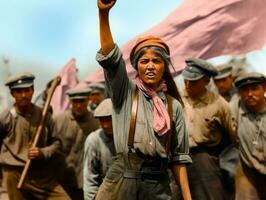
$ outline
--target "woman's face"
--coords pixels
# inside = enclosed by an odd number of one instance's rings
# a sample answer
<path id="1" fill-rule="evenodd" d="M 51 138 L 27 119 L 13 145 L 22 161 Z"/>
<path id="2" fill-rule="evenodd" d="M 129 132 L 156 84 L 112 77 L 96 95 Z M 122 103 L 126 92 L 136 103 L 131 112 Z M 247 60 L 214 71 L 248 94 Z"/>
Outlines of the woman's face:
<path id="1" fill-rule="evenodd" d="M 165 64 L 163 59 L 160 55 L 156 53 L 151 49 L 147 49 L 144 54 L 140 57 L 137 63 L 137 67 L 139 76 L 140 78 L 145 84 L 154 89 L 156 89 L 160 82 L 163 76 L 165 69 Z"/>

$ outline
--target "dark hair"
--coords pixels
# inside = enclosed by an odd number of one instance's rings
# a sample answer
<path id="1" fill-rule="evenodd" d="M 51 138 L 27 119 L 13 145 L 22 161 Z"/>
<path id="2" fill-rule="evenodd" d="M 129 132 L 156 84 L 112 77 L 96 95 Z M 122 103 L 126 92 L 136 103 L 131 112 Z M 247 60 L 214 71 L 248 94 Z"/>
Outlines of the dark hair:
<path id="1" fill-rule="evenodd" d="M 140 57 L 145 53 L 147 49 L 151 49 L 157 54 L 161 56 L 161 57 L 164 61 L 165 66 L 165 70 L 163 75 L 163 79 L 165 80 L 167 87 L 167 94 L 168 94 L 179 101 L 183 107 L 183 105 L 184 105 L 176 84 L 171 73 L 170 74 L 170 69 L 169 67 L 170 65 L 174 68 L 171 61 L 170 57 L 165 50 L 159 47 L 153 46 L 149 46 L 143 48 L 136 53 L 132 60 L 132 64 L 135 69 L 138 70 L 137 67 L 137 63 Z"/>

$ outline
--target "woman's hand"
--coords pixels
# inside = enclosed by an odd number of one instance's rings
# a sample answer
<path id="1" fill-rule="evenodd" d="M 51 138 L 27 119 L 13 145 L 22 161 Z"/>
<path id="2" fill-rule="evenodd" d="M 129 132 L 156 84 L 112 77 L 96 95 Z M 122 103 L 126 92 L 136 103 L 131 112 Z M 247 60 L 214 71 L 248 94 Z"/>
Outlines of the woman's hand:
<path id="1" fill-rule="evenodd" d="M 98 0 L 98 7 L 100 12 L 108 12 L 114 5 L 116 1 L 117 0 Z"/>

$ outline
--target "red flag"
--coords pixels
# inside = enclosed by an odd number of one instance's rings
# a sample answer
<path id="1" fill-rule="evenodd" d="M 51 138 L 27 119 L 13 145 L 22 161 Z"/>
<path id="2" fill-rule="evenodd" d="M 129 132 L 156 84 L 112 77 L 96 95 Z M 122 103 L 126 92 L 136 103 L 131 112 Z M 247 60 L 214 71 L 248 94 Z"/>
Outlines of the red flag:
<path id="1" fill-rule="evenodd" d="M 78 82 L 77 77 L 77 72 L 76 61 L 75 59 L 71 59 L 60 71 L 60 72 L 56 75 L 61 77 L 61 81 L 59 86 L 56 89 L 53 96 L 51 101 L 51 105 L 53 109 L 54 114 L 55 113 L 66 110 L 68 108 L 69 104 L 68 97 L 67 99 L 66 92 L 67 90 L 77 85 Z"/>
<path id="2" fill-rule="evenodd" d="M 160 37 L 169 45 L 172 59 L 175 70 L 172 75 L 176 75 L 185 67 L 184 63 L 185 59 L 192 57 L 198 58 L 207 59 L 222 55 L 241 55 L 262 48 L 266 41 L 266 4 L 265 0 L 218 0 L 214 1 L 206 0 L 186 0 L 177 8 L 164 20 L 149 30 L 131 40 L 122 47 L 123 56 L 129 65 L 129 54 L 137 38 L 144 36 L 151 35 Z M 103 80 L 103 75 L 98 69 L 95 73 L 87 77 L 87 81 L 94 82 L 95 74 Z M 128 74 L 132 75 L 134 69 L 131 67 L 127 67 Z"/>

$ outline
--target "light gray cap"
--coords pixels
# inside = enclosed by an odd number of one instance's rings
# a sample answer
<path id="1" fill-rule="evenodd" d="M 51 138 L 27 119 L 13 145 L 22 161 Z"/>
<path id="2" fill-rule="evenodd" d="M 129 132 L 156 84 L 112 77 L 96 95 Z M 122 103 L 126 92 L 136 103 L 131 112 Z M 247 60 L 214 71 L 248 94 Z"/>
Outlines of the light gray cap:
<path id="1" fill-rule="evenodd" d="M 104 93 L 105 89 L 105 85 L 102 83 L 91 83 L 88 85 L 91 90 L 91 93 Z"/>
<path id="2" fill-rule="evenodd" d="M 77 86 L 75 87 L 70 89 L 66 91 L 66 93 L 69 97 L 70 100 L 75 99 L 87 99 L 91 90 L 89 87 L 83 86 Z"/>
<path id="3" fill-rule="evenodd" d="M 112 115 L 112 102 L 110 98 L 106 98 L 108 99 L 104 99 L 97 107 L 94 112 L 94 116 L 95 118 L 102 117 L 107 117 Z"/>
<path id="4" fill-rule="evenodd" d="M 198 80 L 204 77 L 205 76 L 209 77 L 217 75 L 218 72 L 217 71 L 214 67 L 213 65 L 202 59 L 196 58 L 190 58 L 185 61 L 187 66 L 186 66 L 182 72 L 184 79 L 193 81 Z"/>
<path id="5" fill-rule="evenodd" d="M 254 72 L 249 72 L 251 73 L 246 73 L 241 75 L 236 79 L 234 83 L 237 88 L 240 88 L 247 85 L 254 84 L 265 84 L 266 86 L 266 79 L 265 75 L 260 73 Z"/>
<path id="6" fill-rule="evenodd" d="M 216 80 L 225 78 L 232 75 L 232 72 L 233 68 L 232 64 L 221 64 L 223 65 L 219 65 L 215 68 L 218 70 L 218 74 L 212 78 Z"/>
<path id="7" fill-rule="evenodd" d="M 33 86 L 33 82 L 35 78 L 36 77 L 32 74 L 28 72 L 22 72 L 24 73 L 20 73 L 13 75 L 9 76 L 5 83 L 5 85 L 9 87 L 10 89 L 25 88 L 31 87 Z"/>

